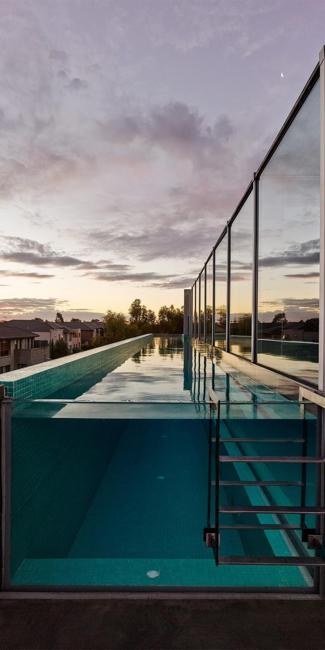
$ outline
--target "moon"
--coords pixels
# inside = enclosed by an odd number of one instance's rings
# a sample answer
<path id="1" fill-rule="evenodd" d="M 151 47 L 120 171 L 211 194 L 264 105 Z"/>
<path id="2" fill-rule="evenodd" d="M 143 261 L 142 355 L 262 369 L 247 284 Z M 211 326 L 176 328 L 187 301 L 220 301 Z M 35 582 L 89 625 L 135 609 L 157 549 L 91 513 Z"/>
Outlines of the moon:
<path id="1" fill-rule="evenodd" d="M 285 78 L 283 77 L 285 76 L 283 72 L 280 73 L 281 78 Z"/>

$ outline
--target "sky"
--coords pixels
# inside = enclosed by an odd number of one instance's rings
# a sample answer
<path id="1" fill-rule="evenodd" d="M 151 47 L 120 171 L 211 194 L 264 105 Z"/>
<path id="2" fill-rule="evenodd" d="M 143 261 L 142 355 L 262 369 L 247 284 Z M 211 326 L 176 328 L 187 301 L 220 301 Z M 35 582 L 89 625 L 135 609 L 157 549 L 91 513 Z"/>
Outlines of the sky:
<path id="1" fill-rule="evenodd" d="M 23 316 L 53 318 L 58 309 L 67 317 L 95 318 L 109 309 L 126 312 L 131 301 L 137 297 L 155 311 L 163 304 L 183 305 L 183 289 L 190 286 L 317 62 L 319 51 L 325 40 L 325 2 L 319 0 L 115 0 L 0 0 L 1 83 L 0 106 L 0 319 Z"/>

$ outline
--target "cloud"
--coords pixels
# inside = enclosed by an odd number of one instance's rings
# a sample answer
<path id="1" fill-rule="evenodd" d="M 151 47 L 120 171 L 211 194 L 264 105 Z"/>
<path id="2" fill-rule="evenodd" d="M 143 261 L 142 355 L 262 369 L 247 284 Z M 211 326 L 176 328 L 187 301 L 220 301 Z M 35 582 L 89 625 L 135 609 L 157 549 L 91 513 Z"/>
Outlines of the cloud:
<path id="1" fill-rule="evenodd" d="M 138 232 L 127 232 L 117 236 L 106 230 L 94 230 L 87 233 L 87 239 L 91 244 L 96 246 L 101 245 L 120 253 L 124 257 L 136 258 L 142 261 L 151 261 L 161 257 L 167 259 L 174 258 L 189 259 L 194 256 L 204 261 L 204 256 L 208 249 L 211 249 L 216 237 L 215 228 L 208 226 L 204 228 L 200 228 L 199 220 L 196 225 L 189 228 L 180 229 L 170 226 L 162 226 L 154 227 Z"/>
<path id="2" fill-rule="evenodd" d="M 99 273 L 90 275 L 93 279 L 108 282 L 125 282 L 138 283 L 156 287 L 170 289 L 190 287 L 193 281 L 192 276 L 162 274 L 155 272 L 133 272 L 131 273 Z"/>
<path id="3" fill-rule="evenodd" d="M 285 277 L 290 278 L 302 279 L 307 278 L 319 278 L 319 272 L 311 272 L 309 273 L 300 273 L 286 274 Z"/>
<path id="4" fill-rule="evenodd" d="M 50 245 L 26 238 L 6 236 L 2 239 L 7 245 L 7 249 L 0 250 L 0 259 L 7 261 L 35 266 L 49 266 L 61 268 L 75 268 L 76 270 L 109 269 L 113 271 L 126 271 L 130 268 L 128 264 L 115 263 L 102 259 L 96 262 L 58 253 Z M 54 277 L 49 275 L 41 275 L 37 273 L 29 276 L 32 277 Z"/>
<path id="5" fill-rule="evenodd" d="M 147 113 L 138 113 L 121 116 L 98 124 L 101 135 L 111 142 L 125 145 L 131 144 L 136 140 L 144 146 L 153 149 L 159 149 L 170 155 L 187 159 L 197 164 L 208 166 L 216 165 L 219 169 L 220 165 L 219 156 L 225 157 L 229 151 L 229 142 L 234 133 L 234 126 L 226 115 L 220 115 L 213 125 L 209 126 L 197 110 L 181 102 L 171 102 L 163 106 L 151 108 Z"/>
<path id="6" fill-rule="evenodd" d="M 77 91 L 84 89 L 88 87 L 88 83 L 86 81 L 79 78 L 74 78 L 69 82 L 68 87 L 69 89 Z"/>
<path id="7" fill-rule="evenodd" d="M 3 319 L 5 317 L 7 318 L 17 314 L 20 315 L 26 314 L 27 315 L 46 311 L 55 312 L 56 309 L 61 310 L 65 301 L 58 301 L 54 298 L 32 298 L 20 298 L 0 299 L 0 315 Z"/>
<path id="8" fill-rule="evenodd" d="M 290 248 L 280 253 L 265 257 L 262 257 L 259 261 L 259 265 L 262 267 L 281 267 L 293 265 L 294 266 L 305 266 L 319 264 L 319 239 L 314 239 L 300 244 L 294 244 L 289 247 Z"/>
<path id="9" fill-rule="evenodd" d="M 50 274 L 46 274 L 34 272 L 22 272 L 6 270 L 0 270 L 0 275 L 8 277 L 18 277 L 22 278 L 24 277 L 34 279 L 46 279 L 55 277 L 54 275 Z"/>

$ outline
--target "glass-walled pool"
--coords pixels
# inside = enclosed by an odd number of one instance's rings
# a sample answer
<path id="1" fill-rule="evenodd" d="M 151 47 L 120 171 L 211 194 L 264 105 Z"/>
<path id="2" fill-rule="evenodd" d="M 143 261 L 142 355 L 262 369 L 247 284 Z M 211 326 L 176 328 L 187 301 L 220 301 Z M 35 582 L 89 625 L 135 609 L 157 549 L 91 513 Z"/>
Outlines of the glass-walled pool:
<path id="1" fill-rule="evenodd" d="M 72 588 L 207 589 L 315 590 L 317 583 L 317 550 L 308 547 L 306 532 L 317 528 L 319 515 L 317 508 L 317 418 L 298 403 L 292 402 L 236 372 L 226 371 L 219 361 L 179 338 L 155 338 L 110 373 L 94 372 L 43 399 L 15 401 L 9 439 L 11 460 L 9 481 L 10 539 L 6 560 L 7 588 L 21 589 Z M 212 525 L 218 529 L 218 554 L 206 544 L 205 529 Z M 211 408 L 211 388 L 221 401 L 219 417 L 215 408 Z M 305 463 L 296 462 L 303 455 Z"/>

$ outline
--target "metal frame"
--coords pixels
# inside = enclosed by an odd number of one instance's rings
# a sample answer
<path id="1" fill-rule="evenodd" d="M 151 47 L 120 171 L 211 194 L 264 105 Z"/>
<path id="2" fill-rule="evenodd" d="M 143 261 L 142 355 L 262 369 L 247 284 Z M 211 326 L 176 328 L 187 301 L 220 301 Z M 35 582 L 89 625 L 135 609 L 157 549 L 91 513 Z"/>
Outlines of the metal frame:
<path id="1" fill-rule="evenodd" d="M 212 323 L 211 342 L 212 346 L 214 346 L 215 342 L 215 300 L 216 296 L 215 287 L 215 250 L 213 250 L 212 255 L 212 263 L 213 267 L 212 276 L 212 281 L 213 285 L 212 290 Z"/>
<path id="2" fill-rule="evenodd" d="M 252 314 L 251 337 L 251 359 L 253 363 L 257 363 L 257 352 L 258 330 L 258 254 L 259 232 L 259 179 L 255 173 L 254 175 L 253 189 L 254 195 L 254 221 L 253 244 L 253 270 L 252 293 Z"/>
<path id="3" fill-rule="evenodd" d="M 321 141 L 321 228 L 320 293 L 320 325 L 319 348 L 319 388 L 325 391 L 325 45 L 320 52 L 320 61 L 314 69 L 278 134 L 255 173 L 247 188 L 226 225 L 223 229 L 212 251 L 213 255 L 225 236 L 230 236 L 231 226 L 252 190 L 254 194 L 254 244 L 252 302 L 252 312 L 251 363 L 270 369 L 279 374 L 298 381 L 296 377 L 280 370 L 276 370 L 258 362 L 258 253 L 259 231 L 259 180 L 262 173 L 283 139 L 299 111 L 315 84 L 320 77 L 321 89 L 321 99 L 320 103 L 321 123 L 320 135 Z M 227 315 L 226 338 L 226 351 L 237 356 L 242 356 L 230 352 L 230 302 L 231 298 L 230 279 L 230 261 L 228 254 L 227 275 Z M 228 240 L 228 252 L 232 245 Z M 314 385 L 306 380 L 306 385 Z M 213 343 L 215 345 L 215 331 Z M 249 364 L 250 360 L 245 359 Z"/>
<path id="4" fill-rule="evenodd" d="M 227 289 L 226 312 L 226 351 L 230 353 L 230 312 L 231 306 L 230 308 L 231 298 L 231 225 L 229 222 L 227 225 Z"/>
<path id="5" fill-rule="evenodd" d="M 207 316 L 206 312 L 207 294 L 207 261 L 204 268 L 204 342 L 208 341 L 207 340 L 207 321 L 206 323 Z"/>
<path id="6" fill-rule="evenodd" d="M 222 463 L 291 463 L 300 464 L 304 467 L 308 464 L 316 464 L 319 468 L 320 475 L 324 477 L 325 453 L 323 430 L 318 430 L 318 442 L 316 456 L 307 456 L 303 454 L 299 456 L 248 456 L 244 452 L 240 455 L 222 455 L 219 443 L 239 443 L 248 442 L 246 438 L 220 438 L 221 406 L 246 405 L 249 403 L 240 401 L 229 402 L 219 399 L 214 390 L 210 388 L 209 393 L 210 414 L 208 448 L 208 495 L 207 526 L 204 530 L 204 539 L 207 545 L 212 548 L 216 565 L 226 564 L 241 565 L 287 565 L 311 567 L 317 569 L 314 581 L 315 588 L 322 597 L 322 574 L 325 566 L 324 543 L 324 521 L 325 507 L 321 492 L 315 487 L 315 495 L 316 505 L 308 506 L 304 502 L 299 506 L 272 504 L 272 498 L 268 499 L 271 505 L 220 505 L 220 486 L 233 486 L 254 485 L 262 488 L 267 496 L 270 486 L 289 486 L 301 487 L 301 495 L 304 493 L 305 483 L 294 481 L 263 481 L 257 476 L 255 481 L 226 481 L 220 480 L 220 467 Z M 222 529 L 261 530 L 275 530 L 286 531 L 291 543 L 297 552 L 296 556 L 260 556 L 248 557 L 220 555 Z M 229 524 L 220 524 L 220 516 L 222 514 L 271 514 L 277 516 L 279 523 Z M 316 514 L 320 524 L 316 529 L 305 528 L 305 515 Z M 284 515 L 296 514 L 300 516 L 300 524 L 290 524 Z M 256 408 L 263 408 L 268 404 L 278 404 L 278 402 L 271 401 L 251 404 Z M 212 479 L 213 442 L 215 446 L 215 480 Z M 316 548 L 316 555 L 311 557 L 302 542 L 307 542 L 307 548 Z M 212 436 L 213 413 L 216 413 L 215 428 L 215 437 Z M 304 402 L 289 402 L 290 406 L 303 405 L 305 415 Z M 302 541 L 293 533 L 296 529 L 302 532 Z M 290 439 L 290 442 L 300 444 L 302 439 Z M 254 442 L 265 442 L 264 438 L 254 438 Z M 214 509 L 212 495 L 212 486 L 214 486 Z M 211 517 L 212 508 L 214 512 L 214 523 Z M 307 446 L 302 448 L 307 452 Z"/>

